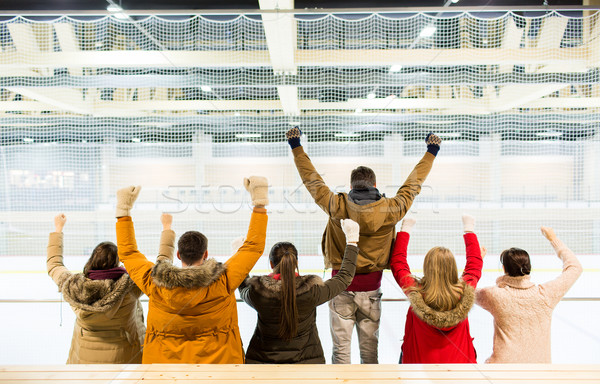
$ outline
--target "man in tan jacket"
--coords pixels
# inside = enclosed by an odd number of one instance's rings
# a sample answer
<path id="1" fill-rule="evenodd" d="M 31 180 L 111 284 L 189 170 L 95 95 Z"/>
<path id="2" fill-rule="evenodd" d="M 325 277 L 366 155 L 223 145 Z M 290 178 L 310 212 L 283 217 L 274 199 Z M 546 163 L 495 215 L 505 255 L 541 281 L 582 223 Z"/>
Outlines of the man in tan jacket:
<path id="1" fill-rule="evenodd" d="M 337 364 L 349 364 L 352 332 L 356 325 L 359 340 L 361 363 L 370 364 L 378 364 L 377 352 L 381 302 L 381 293 L 380 289 L 383 269 L 388 268 L 390 251 L 395 232 L 395 226 L 405 215 L 410 208 L 414 199 L 420 192 L 423 183 L 430 171 L 441 142 L 440 138 L 431 133 L 426 137 L 427 151 L 393 198 L 388 198 L 379 193 L 376 187 L 376 176 L 372 169 L 362 166 L 351 172 L 351 190 L 348 194 L 332 192 L 316 170 L 300 143 L 300 130 L 296 127 L 289 130 L 286 135 L 294 156 L 295 165 L 304 184 L 316 203 L 329 217 L 322 239 L 322 249 L 325 260 L 325 267 L 333 269 L 332 274 L 336 274 L 340 268 L 345 247 L 345 237 L 340 225 L 340 219 L 352 219 L 360 224 L 359 254 L 354 280 L 347 290 L 330 301 L 330 326 L 333 342 L 333 350 L 332 363 Z"/>

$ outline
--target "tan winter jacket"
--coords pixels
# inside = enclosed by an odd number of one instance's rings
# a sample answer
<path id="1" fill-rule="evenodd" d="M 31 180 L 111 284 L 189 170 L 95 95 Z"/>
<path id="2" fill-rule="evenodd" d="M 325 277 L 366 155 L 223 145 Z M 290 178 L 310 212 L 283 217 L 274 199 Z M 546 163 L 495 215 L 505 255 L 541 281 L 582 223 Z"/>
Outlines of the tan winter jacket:
<path id="1" fill-rule="evenodd" d="M 494 318 L 494 331 L 493 354 L 485 363 L 551 363 L 551 326 L 552 312 L 556 306 L 582 273 L 582 267 L 572 251 L 563 244 L 558 238 L 551 242 L 558 256 L 563 262 L 563 272 L 558 278 L 540 285 L 536 285 L 531 282 L 529 275 L 514 277 L 506 275 L 497 278 L 497 285 L 476 290 L 476 303 L 491 313 Z"/>
<path id="2" fill-rule="evenodd" d="M 63 265 L 63 233 L 50 233 L 47 251 L 47 270 L 49 275 L 57 285 L 64 298 L 71 306 L 76 315 L 76 320 L 67 364 L 98 364 L 102 363 L 139 364 L 142 360 L 142 348 L 145 330 L 142 308 L 138 298 L 143 294 L 126 273 L 117 280 L 90 280 L 81 273 L 73 274 Z M 161 236 L 160 257 L 172 257 L 175 235 L 173 231 L 163 231 Z"/>
<path id="3" fill-rule="evenodd" d="M 340 220 L 349 218 L 360 224 L 360 231 L 359 245 L 360 251 L 357 263 L 356 273 L 367 273 L 380 271 L 389 267 L 389 257 L 395 232 L 395 225 L 405 216 L 412 204 L 415 197 L 420 193 L 422 184 L 431 170 L 435 156 L 427 152 L 415 167 L 394 197 L 390 198 L 383 197 L 379 200 L 365 205 L 360 205 L 350 201 L 346 193 L 333 193 L 325 183 L 315 168 L 301 145 L 292 150 L 296 167 L 305 186 L 317 204 L 329 217 L 322 240 L 322 249 L 325 259 L 325 268 L 340 269 L 346 243 L 345 236 L 340 225 Z"/>

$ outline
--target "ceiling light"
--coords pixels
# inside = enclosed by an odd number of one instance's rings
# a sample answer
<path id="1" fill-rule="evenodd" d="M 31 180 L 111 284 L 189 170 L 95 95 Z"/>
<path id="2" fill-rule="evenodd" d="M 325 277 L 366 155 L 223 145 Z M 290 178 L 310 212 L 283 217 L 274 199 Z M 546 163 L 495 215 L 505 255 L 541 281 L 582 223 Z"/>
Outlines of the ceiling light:
<path id="1" fill-rule="evenodd" d="M 115 13 L 118 12 L 122 12 L 123 10 L 119 5 L 113 4 L 109 4 L 106 9 L 107 9 L 107 11 Z"/>
<path id="2" fill-rule="evenodd" d="M 395 64 L 391 66 L 389 71 L 392 72 L 399 72 L 403 67 L 403 66 L 399 64 Z"/>
<path id="3" fill-rule="evenodd" d="M 235 136 L 238 138 L 260 138 L 261 136 L 261 134 L 259 133 L 245 133 L 241 134 L 236 134 Z"/>
<path id="4" fill-rule="evenodd" d="M 429 25 L 430 26 L 426 26 L 421 32 L 419 36 L 422 37 L 429 37 L 433 36 L 436 31 L 436 27 L 435 26 Z"/>
<path id="5" fill-rule="evenodd" d="M 139 138 L 132 138 L 132 142 L 136 143 L 140 143 L 141 141 L 141 139 Z"/>
<path id="6" fill-rule="evenodd" d="M 459 2 L 461 0 L 451 0 L 452 3 L 455 4 Z"/>
<path id="7" fill-rule="evenodd" d="M 439 132 L 441 133 L 436 133 L 437 136 L 445 138 L 456 138 L 461 137 L 462 133 L 458 132 Z"/>
<path id="8" fill-rule="evenodd" d="M 212 88 L 210 86 L 204 85 L 200 87 L 203 92 L 211 92 L 212 90 Z"/>
<path id="9" fill-rule="evenodd" d="M 122 20 L 128 19 L 128 17 L 125 13 L 121 12 L 117 13 L 114 13 L 115 18 Z"/>
<path id="10" fill-rule="evenodd" d="M 83 139 L 85 140 L 80 141 L 83 143 L 87 143 L 87 140 Z"/>
<path id="11" fill-rule="evenodd" d="M 298 121 L 291 121 L 287 123 L 291 126 L 298 126 L 302 123 Z"/>
<path id="12" fill-rule="evenodd" d="M 241 116 L 241 113 L 240 112 L 236 112 L 235 111 L 234 116 Z"/>
<path id="13" fill-rule="evenodd" d="M 371 100 L 376 98 L 376 94 L 374 93 L 370 93 L 367 95 L 367 99 Z"/>
<path id="14" fill-rule="evenodd" d="M 536 135 L 542 137 L 560 137 L 564 134 L 562 132 L 554 131 L 546 131 L 542 132 L 537 132 Z"/>
<path id="15" fill-rule="evenodd" d="M 361 136 L 360 133 L 352 132 L 349 132 L 345 133 L 337 133 L 333 136 L 338 137 L 344 138 L 355 137 L 359 137 Z"/>
<path id="16" fill-rule="evenodd" d="M 27 143 L 31 143 L 34 142 L 34 139 L 30 138 L 23 138 L 23 141 Z"/>
<path id="17" fill-rule="evenodd" d="M 363 109 L 361 108 L 357 108 L 355 111 L 356 114 L 359 114 L 363 112 Z"/>

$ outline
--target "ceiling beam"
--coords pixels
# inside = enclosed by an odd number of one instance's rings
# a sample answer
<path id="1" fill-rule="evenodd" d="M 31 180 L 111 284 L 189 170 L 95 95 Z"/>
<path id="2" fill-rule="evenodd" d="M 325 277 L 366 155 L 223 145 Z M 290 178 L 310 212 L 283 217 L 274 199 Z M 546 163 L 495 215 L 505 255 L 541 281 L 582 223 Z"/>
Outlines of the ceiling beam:
<path id="1" fill-rule="evenodd" d="M 594 52 L 590 52 L 590 46 L 583 47 L 546 49 L 534 48 L 529 49 L 477 48 L 449 49 L 397 49 L 375 50 L 336 50 L 334 54 L 327 50 L 297 50 L 295 56 L 296 66 L 389 66 L 400 63 L 407 66 L 452 65 L 495 65 L 507 64 L 518 65 L 533 64 L 546 65 L 552 63 L 559 64 L 567 68 L 571 65 L 598 66 L 597 61 L 591 62 L 591 58 L 596 57 Z M 102 68 L 139 68 L 206 67 L 210 68 L 221 67 L 272 67 L 268 51 L 154 51 L 128 50 L 121 51 L 43 52 L 45 53 L 4 51 L 0 53 L 0 69 L 9 68 L 72 68 L 79 67 Z"/>

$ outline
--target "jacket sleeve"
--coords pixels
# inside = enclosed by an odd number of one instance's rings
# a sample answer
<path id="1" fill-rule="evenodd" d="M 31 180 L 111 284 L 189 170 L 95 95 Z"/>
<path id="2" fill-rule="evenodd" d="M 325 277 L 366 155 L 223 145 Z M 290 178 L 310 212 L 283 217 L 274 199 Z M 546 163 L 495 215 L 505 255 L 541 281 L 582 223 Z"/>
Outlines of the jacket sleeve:
<path id="1" fill-rule="evenodd" d="M 225 274 L 227 279 L 227 288 L 229 292 L 234 292 L 247 276 L 263 253 L 265 247 L 265 243 L 267 224 L 268 219 L 266 209 L 262 208 L 254 208 L 251 218 L 247 235 L 243 244 L 234 255 L 225 262 L 226 270 Z"/>
<path id="2" fill-rule="evenodd" d="M 358 247 L 351 245 L 347 245 L 345 251 L 341 267 L 338 273 L 322 285 L 318 285 L 312 288 L 315 290 L 315 306 L 320 305 L 330 300 L 346 289 L 351 284 L 355 274 L 357 258 L 359 253 Z"/>
<path id="3" fill-rule="evenodd" d="M 394 197 L 388 199 L 388 214 L 387 221 L 394 224 L 398 222 L 403 218 L 410 208 L 416 196 L 420 193 L 423 183 L 427 177 L 431 170 L 435 156 L 427 151 L 425 154 L 409 175 Z"/>
<path id="4" fill-rule="evenodd" d="M 168 261 L 172 263 L 173 259 L 175 246 L 174 247 L 175 241 L 175 232 L 172 230 L 163 230 L 161 234 L 159 248 L 159 252 L 156 261 Z"/>
<path id="5" fill-rule="evenodd" d="M 247 304 L 251 307 L 254 308 L 254 306 L 253 302 L 251 298 L 251 288 L 248 282 L 250 278 L 251 277 L 247 277 L 240 285 L 238 289 L 240 294 L 240 298 Z"/>
<path id="6" fill-rule="evenodd" d="M 138 250 L 136 241 L 134 228 L 132 220 L 130 216 L 127 216 L 119 218 L 116 224 L 116 231 L 118 252 L 119 258 L 123 263 L 129 275 L 142 292 L 149 296 L 154 284 L 151 277 L 151 273 L 154 263 L 148 261 L 144 255 Z"/>
<path id="7" fill-rule="evenodd" d="M 390 259 L 390 267 L 395 280 L 405 293 L 408 288 L 415 285 L 415 281 L 411 273 L 407 260 L 407 249 L 410 236 L 408 232 L 398 232 L 392 253 Z"/>
<path id="8" fill-rule="evenodd" d="M 73 274 L 63 265 L 63 233 L 53 232 L 49 236 L 49 240 L 47 248 L 47 272 L 48 274 L 58 286 L 59 290 L 62 290 L 62 285 L 67 278 Z"/>
<path id="9" fill-rule="evenodd" d="M 346 206 L 342 196 L 334 193 L 330 189 L 325 183 L 322 178 L 316 170 L 307 154 L 304 151 L 303 147 L 299 146 L 292 150 L 296 167 L 304 185 L 313 198 L 316 204 L 330 217 L 343 218 L 347 217 L 337 217 L 343 212 L 342 206 Z"/>
<path id="10" fill-rule="evenodd" d="M 553 308 L 559 303 L 562 298 L 573 285 L 582 273 L 583 269 L 580 263 L 572 251 L 559 239 L 555 239 L 551 243 L 558 256 L 563 262 L 563 269 L 561 275 L 555 279 L 541 285 L 540 288 L 547 301 L 547 305 Z"/>
<path id="11" fill-rule="evenodd" d="M 462 276 L 463 281 L 475 288 L 476 288 L 478 282 L 481 277 L 481 273 L 483 265 L 483 260 L 481 254 L 481 249 L 476 234 L 472 233 L 467 233 L 463 235 L 465 243 L 466 251 L 466 264 Z"/>

